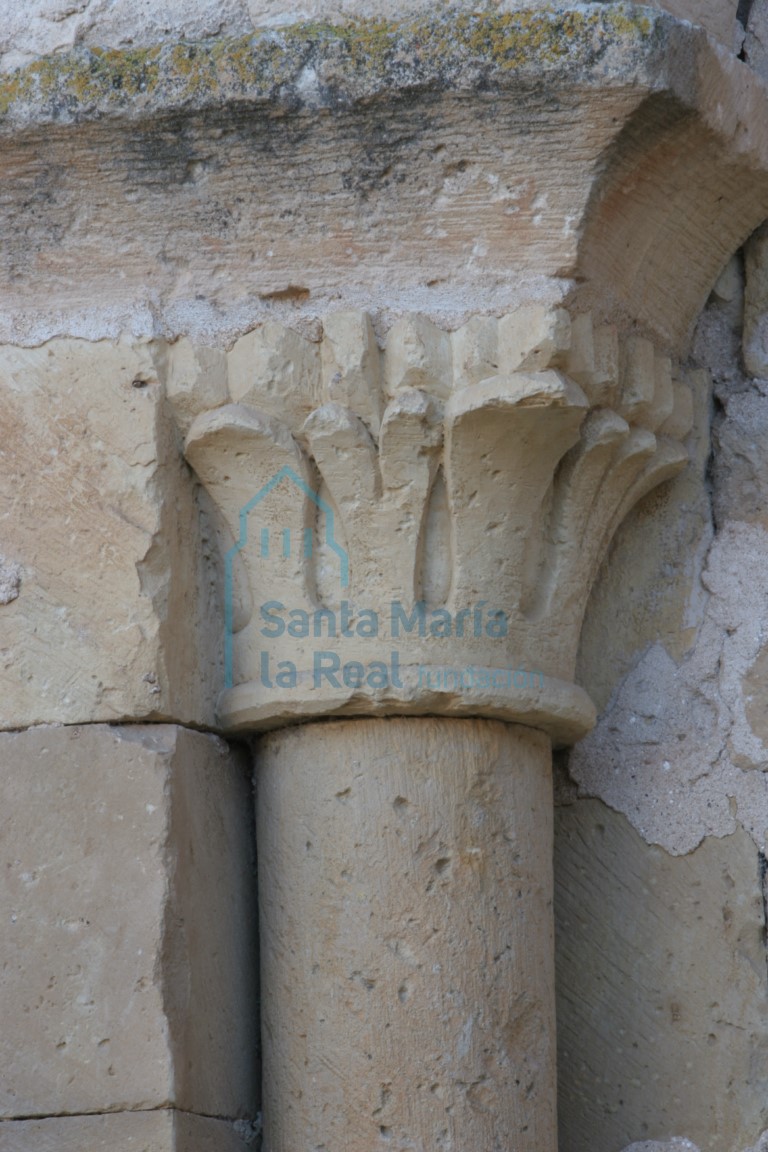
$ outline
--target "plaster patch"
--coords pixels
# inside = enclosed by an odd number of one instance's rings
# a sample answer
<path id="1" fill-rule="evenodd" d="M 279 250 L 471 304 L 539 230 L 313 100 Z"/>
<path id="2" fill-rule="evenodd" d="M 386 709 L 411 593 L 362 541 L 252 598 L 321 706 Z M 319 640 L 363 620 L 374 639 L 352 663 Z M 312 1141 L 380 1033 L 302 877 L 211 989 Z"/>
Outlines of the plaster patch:
<path id="1" fill-rule="evenodd" d="M 667 1142 L 659 1142 L 653 1141 L 634 1143 L 626 1148 L 623 1152 L 699 1152 L 699 1148 L 687 1139 L 681 1138 L 674 1138 Z M 768 1152 L 768 1132 L 765 1132 L 753 1147 L 745 1150 L 745 1152 Z"/>
<path id="2" fill-rule="evenodd" d="M 768 830 L 768 747 L 754 724 L 758 680 L 768 639 L 768 574 L 764 563 L 768 548 L 768 532 L 760 525 L 729 521 L 714 540 L 702 579 L 710 595 L 698 639 L 687 658 L 677 665 L 661 644 L 652 645 L 620 684 L 595 729 L 571 753 L 570 770 L 583 796 L 596 796 L 627 816 L 646 841 L 659 844 L 675 855 L 692 851 L 706 835 L 725 836 L 741 824 L 762 847 Z"/>
<path id="3" fill-rule="evenodd" d="M 659 1142 L 653 1141 L 634 1143 L 624 1150 L 624 1152 L 699 1152 L 698 1147 L 688 1140 L 681 1138 L 674 1138 L 668 1142 Z"/>
<path id="4" fill-rule="evenodd" d="M 8 604 L 19 597 L 21 583 L 21 569 L 17 564 L 7 561 L 0 557 L 0 605 Z"/>

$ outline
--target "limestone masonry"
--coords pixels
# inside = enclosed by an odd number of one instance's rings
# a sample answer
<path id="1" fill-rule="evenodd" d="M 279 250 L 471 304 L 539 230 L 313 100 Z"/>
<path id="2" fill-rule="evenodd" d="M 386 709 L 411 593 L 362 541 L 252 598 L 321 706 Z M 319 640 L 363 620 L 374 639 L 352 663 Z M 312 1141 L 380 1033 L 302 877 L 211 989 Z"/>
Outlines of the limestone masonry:
<path id="1" fill-rule="evenodd" d="M 0 3 L 0 984 L 0 1152 L 767 1152 L 768 1134 L 768 0 L 659 0 L 653 4 L 386 0 L 373 11 L 356 0 L 40 0 Z"/>

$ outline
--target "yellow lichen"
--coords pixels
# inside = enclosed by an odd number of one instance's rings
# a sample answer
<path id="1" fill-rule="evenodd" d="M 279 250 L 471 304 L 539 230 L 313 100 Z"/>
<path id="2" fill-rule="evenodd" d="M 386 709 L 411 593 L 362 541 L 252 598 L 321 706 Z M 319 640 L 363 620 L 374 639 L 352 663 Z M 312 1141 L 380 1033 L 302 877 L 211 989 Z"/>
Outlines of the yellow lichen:
<path id="1" fill-rule="evenodd" d="M 356 83 L 381 80 L 395 60 L 439 77 L 469 61 L 502 73 L 521 68 L 555 65 L 569 58 L 585 62 L 612 42 L 640 44 L 654 29 L 647 13 L 619 4 L 583 10 L 536 9 L 500 14 L 493 8 L 471 13 L 447 5 L 403 23 L 363 17 L 340 24 L 305 22 L 236 39 L 171 44 L 135 49 L 81 49 L 44 58 L 0 80 L 0 116 L 16 108 L 32 113 L 36 107 L 43 118 L 54 109 L 76 115 L 77 109 L 121 107 L 140 94 L 168 104 L 202 102 L 214 95 L 242 92 L 264 93 L 294 81 L 307 62 L 333 62 L 335 72 Z"/>

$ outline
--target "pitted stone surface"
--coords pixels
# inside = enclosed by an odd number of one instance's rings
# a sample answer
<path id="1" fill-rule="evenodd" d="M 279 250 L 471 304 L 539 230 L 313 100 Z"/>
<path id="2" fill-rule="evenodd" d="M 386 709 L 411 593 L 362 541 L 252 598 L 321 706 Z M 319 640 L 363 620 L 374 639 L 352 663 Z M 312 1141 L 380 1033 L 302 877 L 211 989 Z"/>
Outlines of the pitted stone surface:
<path id="1" fill-rule="evenodd" d="M 581 425 L 592 462 L 625 420 L 639 436 L 684 436 L 691 409 L 644 330 L 620 347 L 610 324 L 584 322 L 584 307 L 611 321 L 642 320 L 667 345 L 679 348 L 716 268 L 762 214 L 765 160 L 764 101 L 740 63 L 645 15 L 615 40 L 577 36 L 572 53 L 550 36 L 561 63 L 527 51 L 506 57 L 493 42 L 486 62 L 498 91 L 454 58 L 441 69 L 439 36 L 432 39 L 423 70 L 408 72 L 411 100 L 400 103 L 402 62 L 390 73 L 362 34 L 335 38 L 325 30 L 259 37 L 267 56 L 277 43 L 288 80 L 267 68 L 247 96 L 258 115 L 233 114 L 239 80 L 222 96 L 207 89 L 212 58 L 236 64 L 235 46 L 178 46 L 178 37 L 248 34 L 250 20 L 272 21 L 274 6 L 154 4 L 132 36 L 126 5 L 77 0 L 12 14 L 4 67 L 27 60 L 42 35 L 48 50 L 116 42 L 126 55 L 83 51 L 45 63 L 5 90 L 8 129 L 28 128 L 6 143 L 2 268 L 7 288 L 0 333 L 32 346 L 52 333 L 202 335 L 212 344 L 241 337 L 257 320 L 286 321 L 276 341 L 251 331 L 228 352 L 186 339 L 145 359 L 129 384 L 153 396 L 152 418 L 132 407 L 131 420 L 89 383 L 70 409 L 88 430 L 83 459 L 56 403 L 61 384 L 44 395 L 54 414 L 39 435 L 44 446 L 60 434 L 65 463 L 35 453 L 18 500 L 14 456 L 0 522 L 0 664 L 9 675 L 8 722 L 176 716 L 212 724 L 221 631 L 215 612 L 221 589 L 199 598 L 196 581 L 208 579 L 186 548 L 198 531 L 187 479 L 177 476 L 160 394 L 163 383 L 183 434 L 204 414 L 234 404 L 254 407 L 253 366 L 269 385 L 258 434 L 316 463 L 327 507 L 335 509 L 363 588 L 376 588 L 384 542 L 394 534 L 431 605 L 450 601 L 457 482 L 436 465 L 440 404 L 449 407 L 447 428 L 493 433 L 500 400 L 572 408 L 579 388 L 599 413 Z M 718 542 L 709 557 L 704 589 L 684 590 L 664 619 L 666 647 L 654 646 L 616 694 L 580 782 L 627 810 L 645 836 L 685 853 L 710 831 L 744 841 L 738 821 L 762 844 L 766 825 L 764 701 L 768 676 L 762 611 L 761 390 L 728 400 L 718 443 L 733 472 L 717 481 Z M 698 571 L 709 543 L 699 485 L 676 492 L 687 507 L 679 538 L 689 562 L 664 551 L 671 585 Z M 729 48 L 735 4 L 670 2 L 679 15 L 696 17 Z M 549 557 L 522 576 L 521 616 L 549 610 Z M 465 558 L 473 558 L 498 528 L 492 499 L 485 524 L 465 516 Z M 254 611 L 253 589 L 240 568 L 233 576 L 233 618 L 241 631 Z M 133 51 L 145 35 L 167 42 L 168 88 L 152 91 L 154 52 Z M 673 78 L 643 61 L 643 20 L 673 63 Z M 321 540 L 313 577 L 322 603 L 338 570 Z M 543 434 L 531 449 L 573 480 L 579 470 Z M 25 1128 L 26 1147 L 66 1148 L 63 1128 Z M 50 497 L 57 530 L 43 544 L 28 517 Z M 195 1030 L 185 1004 L 197 993 L 181 980 L 164 1008 Z M 182 1152 L 200 1152 L 205 1124 L 218 1150 L 229 1136 L 206 1120 Z M 149 444 L 135 490 L 122 453 Z M 104 438 L 131 422 L 140 438 L 102 451 Z M 40 78 L 43 100 L 34 108 L 17 98 L 30 76 Z M 85 527 L 77 487 L 86 475 L 96 515 Z M 487 388 L 502 358 L 519 389 Z M 559 508 L 545 496 L 533 510 L 557 530 Z M 414 453 L 419 461 L 404 492 L 391 482 Z M 529 700 L 519 717 L 536 723 L 554 707 Z M 560 715 L 551 730 L 564 740 L 575 735 L 573 716 Z M 520 557 L 506 540 L 488 554 L 501 565 Z M 563 305 L 578 276 L 582 295 L 570 321 Z M 476 396 L 457 406 L 449 372 Z M 321 345 L 318 318 L 332 305 L 346 311 L 328 322 Z M 360 492 L 378 515 L 367 525 L 356 507 Z M 457 476 L 472 473 L 457 436 Z M 205 681 L 199 695 L 182 674 L 187 666 Z M 96 594 L 76 566 L 104 577 Z M 469 561 L 461 594 L 478 590 Z M 146 116 L 177 115 L 164 132 Z M 685 620 L 686 634 L 671 641 L 674 619 Z M 628 733 L 626 759 L 611 724 Z M 72 1142 L 93 1140 L 94 1118 Z M 122 354 L 110 362 L 119 373 L 134 362 Z M 512 57 L 518 86 L 500 74 Z M 528 131 L 531 116 L 548 125 L 546 134 Z M 628 138 L 649 143 L 639 161 Z M 381 358 L 373 336 L 390 330 Z M 320 5 L 299 16 L 337 16 Z M 340 90 L 348 104 L 326 115 Z M 77 652 L 71 674 L 59 652 Z M 613 668 L 598 678 L 608 697 Z M 565 155 L 582 163 L 578 174 L 562 163 Z M 297 385 L 284 369 L 301 361 Z M 680 756 L 681 735 L 698 743 Z M 15 433 L 0 452 L 18 449 Z"/>
<path id="2" fill-rule="evenodd" d="M 525 727 L 484 720 L 395 717 L 302 725 L 264 736 L 257 746 L 257 792 L 262 959 L 264 1056 L 265 1146 L 274 1152 L 345 1149 L 444 1152 L 514 1148 L 516 1152 L 556 1152 L 551 807 L 548 737 Z"/>
<path id="3" fill-rule="evenodd" d="M 52 722 L 69 723 L 167 717 L 204 723 L 212 721 L 221 623 L 221 599 L 200 529 L 190 479 L 179 457 L 175 429 L 167 414 L 151 346 L 141 342 L 90 343 L 62 340 L 33 349 L 0 348 L 3 432 L 0 455 L 0 729 Z M 178 403 L 184 398 L 178 385 L 170 393 Z"/>
<path id="4" fill-rule="evenodd" d="M 254 1117 L 258 1107 L 257 1014 L 255 999 L 255 904 L 249 774 L 244 760 L 218 739 L 165 725 L 113 727 L 93 725 L 39 728 L 0 735 L 0 859 L 4 879 L 0 904 L 3 937 L 0 1008 L 0 1118 L 159 1108 L 169 1104 L 211 1115 Z M 45 1132 L 51 1131 L 51 1147 L 69 1147 L 67 1139 L 99 1142 L 86 1120 L 44 1120 L 42 1129 L 0 1126 L 0 1149 L 43 1148 Z M 131 1149 L 131 1120 L 115 1121 Z M 93 1121 L 95 1133 L 109 1133 L 108 1121 Z"/>
<path id="5" fill-rule="evenodd" d="M 754 843 L 741 828 L 723 839 L 708 838 L 692 853 L 674 859 L 661 848 L 647 845 L 624 818 L 597 801 L 579 800 L 556 810 L 555 889 L 558 988 L 559 1112 L 561 1152 L 613 1152 L 640 1137 L 663 1141 L 673 1133 L 682 1134 L 703 1152 L 743 1152 L 764 1128 L 768 1064 L 768 992 L 766 983 L 765 918 L 760 861 Z"/>
<path id="6" fill-rule="evenodd" d="M 543 726 L 559 741 L 573 739 L 591 724 L 591 704 L 571 681 L 584 608 L 604 550 L 627 511 L 648 491 L 683 468 L 687 455 L 680 445 L 693 420 L 690 389 L 650 341 L 592 321 L 591 316 L 533 305 L 499 319 L 479 318 L 449 335 L 418 314 L 397 322 L 381 353 L 367 315 L 341 312 L 326 319 L 320 348 L 273 323 L 242 338 L 228 355 L 231 400 L 199 415 L 187 432 L 185 454 L 228 525 L 226 685 L 218 713 L 227 728 L 265 727 L 312 715 L 387 712 L 479 714 Z M 194 390 L 187 389 L 180 418 L 186 427 Z"/>

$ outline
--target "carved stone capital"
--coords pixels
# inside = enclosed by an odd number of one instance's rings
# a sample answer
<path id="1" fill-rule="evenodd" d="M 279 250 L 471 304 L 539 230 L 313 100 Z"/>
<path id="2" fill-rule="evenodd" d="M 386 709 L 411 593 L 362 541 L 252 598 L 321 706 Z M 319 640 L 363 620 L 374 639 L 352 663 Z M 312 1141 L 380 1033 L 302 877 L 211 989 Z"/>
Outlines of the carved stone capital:
<path id="1" fill-rule="evenodd" d="M 680 443 L 691 423 L 691 393 L 651 342 L 577 315 L 533 305 L 498 319 L 478 316 L 450 335 L 416 314 L 395 323 L 380 351 L 368 316 L 356 311 L 329 316 L 317 344 L 271 322 L 241 338 L 227 356 L 211 362 L 182 343 L 170 349 L 169 392 L 186 432 L 186 457 L 220 510 L 231 538 L 226 554 L 226 687 L 220 701 L 220 720 L 229 730 L 263 728 L 318 715 L 395 714 L 481 715 L 525 723 L 548 731 L 560 743 L 578 738 L 593 724 L 594 706 L 572 679 L 581 624 L 593 579 L 615 529 L 635 502 L 682 467 L 688 458 Z M 174 358 L 197 367 L 175 388 Z"/>

